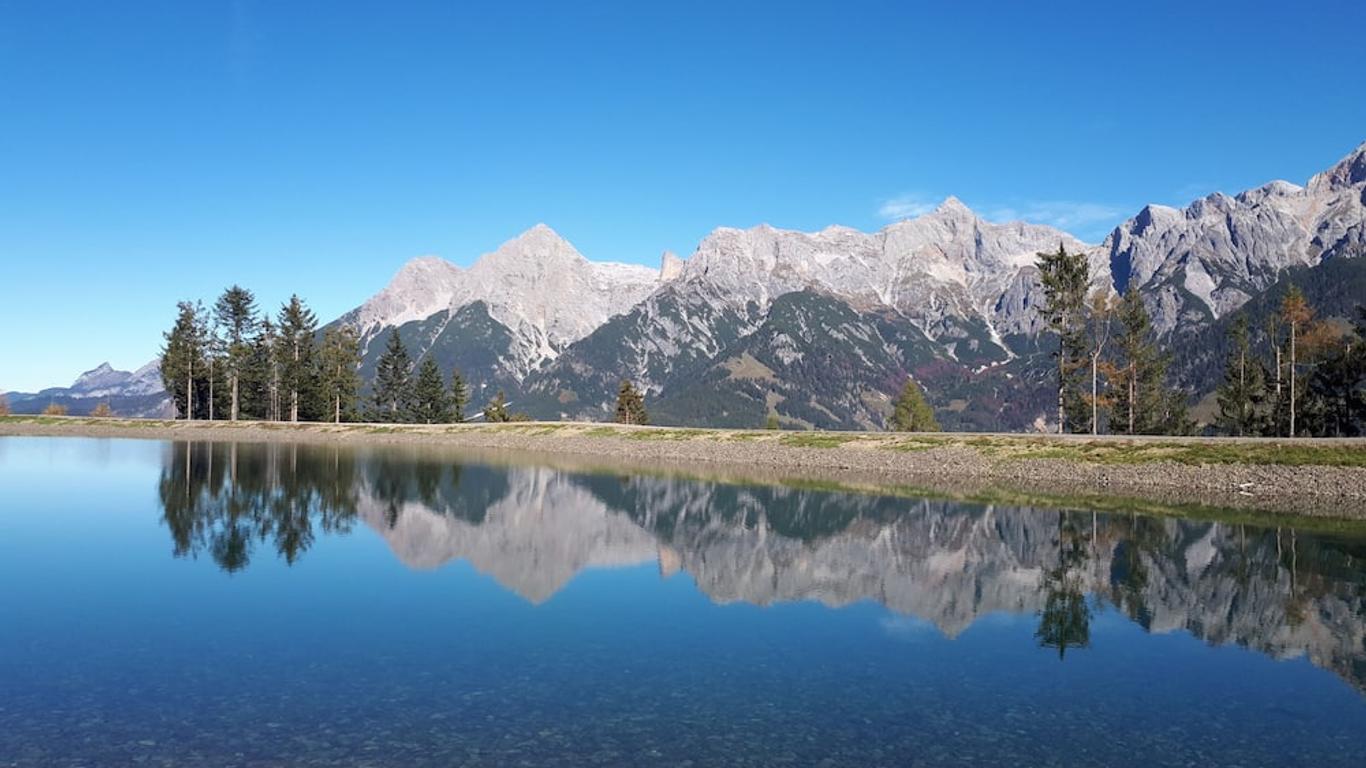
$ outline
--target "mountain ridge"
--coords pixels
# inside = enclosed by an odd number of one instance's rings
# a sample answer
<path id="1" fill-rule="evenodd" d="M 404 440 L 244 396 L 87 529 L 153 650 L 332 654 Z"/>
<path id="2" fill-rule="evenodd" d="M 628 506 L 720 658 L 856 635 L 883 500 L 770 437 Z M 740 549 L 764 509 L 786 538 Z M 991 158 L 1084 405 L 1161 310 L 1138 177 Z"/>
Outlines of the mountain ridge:
<path id="1" fill-rule="evenodd" d="M 805 351 L 841 367 L 877 358 L 877 369 L 861 373 L 857 391 L 826 392 L 829 402 L 802 388 L 807 382 L 780 380 L 766 393 L 744 383 L 755 403 L 740 409 L 751 416 L 773 411 L 773 394 L 812 412 L 775 415 L 812 426 L 876 428 L 897 380 L 912 374 L 926 385 L 942 421 L 975 428 L 1022 429 L 1048 418 L 1040 396 L 1049 341 L 1036 309 L 1043 299 L 1034 262 L 1039 252 L 1063 247 L 1088 254 L 1093 288 L 1117 294 L 1132 285 L 1139 290 L 1166 345 L 1196 338 L 1291 272 L 1366 253 L 1366 142 L 1301 186 L 1279 179 L 1231 196 L 1218 191 L 1179 208 L 1149 203 L 1094 245 L 1045 224 L 988 221 L 952 195 L 924 215 L 895 221 L 872 233 L 836 224 L 808 233 L 762 224 L 747 228 L 719 227 L 708 233 L 686 259 L 665 251 L 657 268 L 589 260 L 550 227 L 539 223 L 462 268 L 435 256 L 418 257 L 404 264 L 385 288 L 333 322 L 357 326 L 366 353 L 361 375 L 370 377 L 382 341 L 398 332 L 416 361 L 431 354 L 444 369 L 462 367 L 477 399 L 503 388 L 538 418 L 608 418 L 618 381 L 630 378 L 679 423 L 707 423 L 676 408 L 682 392 L 696 402 L 698 381 L 735 381 L 727 367 L 781 351 L 752 335 L 767 327 L 770 311 L 782 297 L 800 293 L 789 319 L 841 316 L 837 328 L 798 328 Z M 993 403 L 972 413 L 985 388 L 995 393 Z M 1213 383 L 1186 381 L 1195 396 Z M 831 300 L 849 306 L 852 317 L 829 305 Z M 876 349 L 847 342 L 855 337 L 875 343 Z"/>

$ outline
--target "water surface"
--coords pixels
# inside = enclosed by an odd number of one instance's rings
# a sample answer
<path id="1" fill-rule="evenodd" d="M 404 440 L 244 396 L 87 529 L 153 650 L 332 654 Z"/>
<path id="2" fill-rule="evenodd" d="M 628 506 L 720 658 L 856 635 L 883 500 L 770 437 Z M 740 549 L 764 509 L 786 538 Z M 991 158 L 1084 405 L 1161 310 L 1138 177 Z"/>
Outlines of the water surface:
<path id="1" fill-rule="evenodd" d="M 1360 535 L 1124 514 L 1009 507 L 471 463 L 452 453 L 417 449 L 0 437 L 0 766 L 198 765 L 852 765 L 1360 765 L 1366 744 L 1366 544 Z"/>

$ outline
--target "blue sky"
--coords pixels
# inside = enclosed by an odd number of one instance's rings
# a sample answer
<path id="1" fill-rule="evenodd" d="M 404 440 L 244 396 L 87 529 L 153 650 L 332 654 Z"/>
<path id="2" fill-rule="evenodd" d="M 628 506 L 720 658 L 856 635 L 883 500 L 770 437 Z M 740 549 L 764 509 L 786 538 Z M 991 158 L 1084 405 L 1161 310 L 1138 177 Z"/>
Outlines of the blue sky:
<path id="1" fill-rule="evenodd" d="M 836 223 L 872 230 L 954 194 L 985 214 L 1058 224 L 1093 242 L 1148 201 L 1179 204 L 1216 189 L 1237 191 L 1278 177 L 1301 183 L 1366 139 L 1366 3 L 1094 3 L 637 3 L 83 2 L 0 0 L 0 389 L 27 390 L 62 383 L 105 359 L 129 369 L 153 357 L 179 298 L 211 298 L 230 282 L 248 285 L 272 308 L 296 290 L 327 320 L 364 300 L 410 257 L 436 253 L 463 265 L 539 221 L 554 227 L 589 257 L 655 264 L 664 248 L 687 255 L 712 227 L 761 224 L 812 230 Z"/>

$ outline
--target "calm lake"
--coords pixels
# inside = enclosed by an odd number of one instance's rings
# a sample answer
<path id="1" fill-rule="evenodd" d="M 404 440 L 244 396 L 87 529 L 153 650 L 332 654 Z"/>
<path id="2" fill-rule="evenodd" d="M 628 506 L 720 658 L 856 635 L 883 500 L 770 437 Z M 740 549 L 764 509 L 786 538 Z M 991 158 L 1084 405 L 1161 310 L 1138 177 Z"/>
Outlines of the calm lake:
<path id="1" fill-rule="evenodd" d="M 454 454 L 419 449 L 0 437 L 0 766 L 888 765 L 1363 765 L 1366 753 L 1366 536 L 1309 528 L 974 504 L 468 462 Z"/>

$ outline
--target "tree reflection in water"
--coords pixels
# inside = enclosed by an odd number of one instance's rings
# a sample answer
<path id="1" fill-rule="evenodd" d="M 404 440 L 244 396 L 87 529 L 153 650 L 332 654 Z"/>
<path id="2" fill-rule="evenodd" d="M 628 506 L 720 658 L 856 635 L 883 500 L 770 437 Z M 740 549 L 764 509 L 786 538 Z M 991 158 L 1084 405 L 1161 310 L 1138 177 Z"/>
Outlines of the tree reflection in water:
<path id="1" fill-rule="evenodd" d="M 664 575 L 684 570 L 713 601 L 763 604 L 804 599 L 840 606 L 873 599 L 895 613 L 923 618 L 953 637 L 982 616 L 999 611 L 1038 616 L 1034 641 L 1065 660 L 1070 650 L 1089 647 L 1093 615 L 1113 608 L 1152 633 L 1184 630 L 1212 643 L 1236 643 L 1280 658 L 1303 654 L 1362 688 L 1366 677 L 1366 539 L 1357 528 L 1339 535 L 1137 514 L 1064 511 L 855 494 L 777 486 L 750 486 L 666 477 L 563 472 L 542 467 L 497 467 L 459 463 L 447 455 L 413 447 L 357 450 L 342 446 L 178 442 L 168 448 L 160 479 L 160 499 L 176 557 L 207 555 L 228 573 L 242 570 L 268 545 L 287 563 L 295 563 L 323 534 L 348 532 L 358 521 L 378 533 L 403 562 L 422 569 L 464 559 L 533 603 L 548 599 L 585 567 L 655 561 Z"/>

